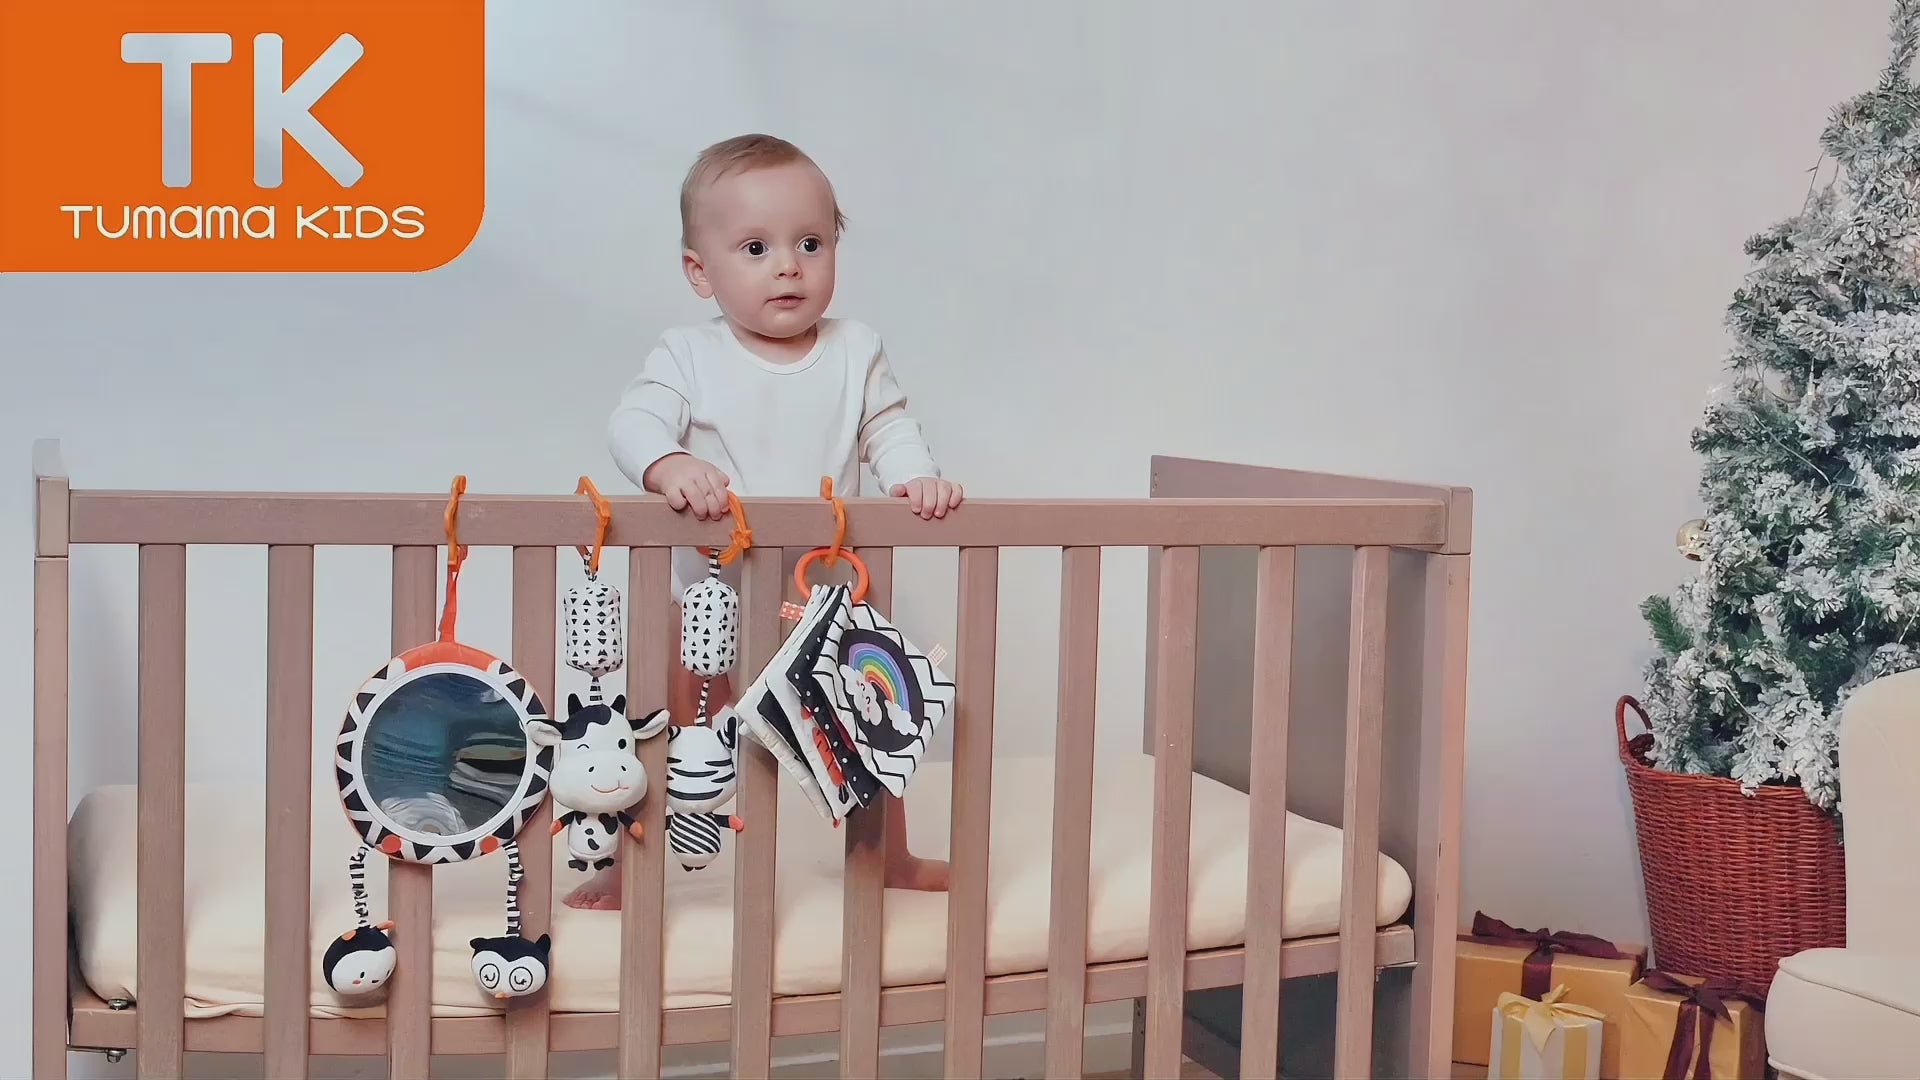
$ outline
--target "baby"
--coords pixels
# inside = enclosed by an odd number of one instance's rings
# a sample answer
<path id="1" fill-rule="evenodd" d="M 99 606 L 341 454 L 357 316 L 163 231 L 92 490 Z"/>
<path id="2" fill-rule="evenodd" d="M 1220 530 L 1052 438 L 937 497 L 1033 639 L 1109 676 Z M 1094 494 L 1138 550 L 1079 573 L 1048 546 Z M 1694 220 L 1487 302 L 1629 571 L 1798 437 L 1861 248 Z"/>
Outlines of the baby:
<path id="1" fill-rule="evenodd" d="M 616 464 L 633 483 L 705 521 L 728 515 L 727 490 L 741 496 L 818 497 L 821 477 L 831 477 L 835 493 L 858 493 L 861 464 L 869 465 L 891 497 L 903 498 L 922 519 L 943 518 L 963 501 L 963 489 L 942 477 L 874 329 L 853 320 L 824 316 L 834 291 L 837 243 L 846 223 L 828 179 L 809 157 L 784 139 L 747 134 L 718 143 L 699 154 L 682 185 L 680 204 L 684 273 L 698 297 L 715 300 L 721 314 L 707 322 L 666 331 L 626 389 L 609 422 L 609 445 Z M 947 887 L 948 864 L 908 853 L 903 803 L 888 799 L 886 883 L 889 887 L 939 891 Z M 691 723 L 700 679 L 679 665 L 675 639 L 669 707 L 675 723 Z M 575 907 L 617 908 L 620 877 L 616 868 L 577 888 L 564 901 Z M 695 550 L 676 550 L 673 559 L 674 596 L 707 572 L 705 559 Z M 713 680 L 710 711 L 735 699 L 725 676 Z M 723 571 L 737 589 L 740 562 Z M 793 576 L 789 559 L 782 581 Z"/>

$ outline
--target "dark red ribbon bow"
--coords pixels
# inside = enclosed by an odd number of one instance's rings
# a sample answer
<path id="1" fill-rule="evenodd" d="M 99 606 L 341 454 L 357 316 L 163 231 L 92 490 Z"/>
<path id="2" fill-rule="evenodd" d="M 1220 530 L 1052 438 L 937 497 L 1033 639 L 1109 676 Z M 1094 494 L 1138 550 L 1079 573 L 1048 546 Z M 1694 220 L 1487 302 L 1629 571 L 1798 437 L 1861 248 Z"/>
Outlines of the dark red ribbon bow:
<path id="1" fill-rule="evenodd" d="M 1595 936 L 1562 931 L 1520 929 L 1476 911 L 1468 940 L 1482 944 L 1512 946 L 1532 946 L 1532 950 L 1523 961 L 1521 995 L 1539 1001 L 1551 988 L 1551 971 L 1554 954 L 1560 953 L 1605 959 L 1626 959 L 1612 942 Z"/>
<path id="2" fill-rule="evenodd" d="M 1716 1020 L 1732 1020 L 1727 1004 L 1729 1000 L 1743 1001 L 1756 1011 L 1764 1011 L 1764 1000 L 1727 979 L 1713 978 L 1694 985 L 1657 970 L 1646 970 L 1641 979 L 1652 990 L 1681 997 L 1680 1009 L 1662 1080 L 1686 1080 L 1689 1058 L 1694 1059 L 1693 1078 L 1705 1080 L 1710 1076 L 1710 1054 Z"/>

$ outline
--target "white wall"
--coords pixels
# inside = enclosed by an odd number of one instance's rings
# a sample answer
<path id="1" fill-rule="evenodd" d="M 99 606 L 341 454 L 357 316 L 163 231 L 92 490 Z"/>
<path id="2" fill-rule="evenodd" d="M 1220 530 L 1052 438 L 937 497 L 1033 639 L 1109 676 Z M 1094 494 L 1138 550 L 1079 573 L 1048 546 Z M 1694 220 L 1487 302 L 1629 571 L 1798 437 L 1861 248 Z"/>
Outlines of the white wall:
<path id="1" fill-rule="evenodd" d="M 944 464 L 976 496 L 1140 496 L 1155 451 L 1467 484 L 1478 489 L 1464 905 L 1523 921 L 1631 937 L 1643 932 L 1630 820 L 1609 724 L 1612 698 L 1633 688 L 1648 645 L 1634 605 L 1687 572 L 1670 539 L 1693 505 L 1695 467 L 1685 436 L 1725 347 L 1719 315 L 1744 268 L 1741 240 L 1799 205 L 1828 107 L 1872 81 L 1883 56 L 1883 3 L 1315 5 L 1114 3 L 933 5 L 494 0 L 490 7 L 489 213 L 476 245 L 446 270 L 418 277 L 10 277 L 0 281 L 0 460 L 21 482 L 0 486 L 8 548 L 0 655 L 23 682 L 30 650 L 28 442 L 60 436 L 77 486 L 441 490 L 458 471 L 479 491 L 568 491 L 581 471 L 619 491 L 601 434 L 610 401 L 662 326 L 708 313 L 677 276 L 675 187 L 691 154 L 741 130 L 775 130 L 809 148 L 834 179 L 852 220 L 837 309 L 880 326 Z M 195 777 L 258 767 L 263 555 L 213 552 L 194 555 L 190 694 Z M 131 556 L 75 553 L 75 792 L 133 777 Z M 1056 610 L 1050 558 L 1018 552 L 1005 566 L 1001 752 L 1045 748 L 1046 719 L 1020 705 L 1051 701 Z M 323 555 L 316 702 L 323 719 L 386 653 L 385 564 L 375 551 Z M 1142 613 L 1137 556 L 1110 563 L 1103 738 L 1122 745 L 1136 738 Z M 902 617 L 951 643 L 951 558 L 902 559 Z M 506 648 L 506 560 L 485 553 L 467 576 L 464 637 Z M 0 990 L 0 1045 L 26 1061 L 25 982 Z M 28 813 L 27 754 L 8 755 L 0 812 Z M 0 917 L 24 928 L 26 882 L 0 892 Z"/>

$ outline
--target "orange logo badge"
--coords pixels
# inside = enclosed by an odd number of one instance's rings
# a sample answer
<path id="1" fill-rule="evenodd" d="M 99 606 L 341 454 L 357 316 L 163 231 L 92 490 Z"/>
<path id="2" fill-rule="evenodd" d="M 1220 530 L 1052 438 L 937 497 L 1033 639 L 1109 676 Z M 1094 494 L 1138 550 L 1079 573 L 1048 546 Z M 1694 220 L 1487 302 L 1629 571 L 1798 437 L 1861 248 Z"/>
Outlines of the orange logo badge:
<path id="1" fill-rule="evenodd" d="M 0 272 L 408 272 L 435 269 L 464 252 L 478 231 L 485 205 L 484 4 L 479 0 L 0 0 Z"/>

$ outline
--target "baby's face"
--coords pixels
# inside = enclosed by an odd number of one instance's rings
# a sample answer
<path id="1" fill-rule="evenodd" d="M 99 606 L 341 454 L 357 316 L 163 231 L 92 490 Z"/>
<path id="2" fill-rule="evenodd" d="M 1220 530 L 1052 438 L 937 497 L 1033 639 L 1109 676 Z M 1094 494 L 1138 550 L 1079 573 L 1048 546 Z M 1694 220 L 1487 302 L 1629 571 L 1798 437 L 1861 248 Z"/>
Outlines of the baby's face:
<path id="1" fill-rule="evenodd" d="M 727 317 L 753 334 L 775 339 L 790 338 L 810 330 L 824 314 L 834 290 L 836 245 L 833 198 L 825 177 L 809 163 L 801 162 L 737 172 L 720 178 L 697 196 L 692 252 L 685 259 L 687 275 L 700 297 L 714 299 Z"/>

